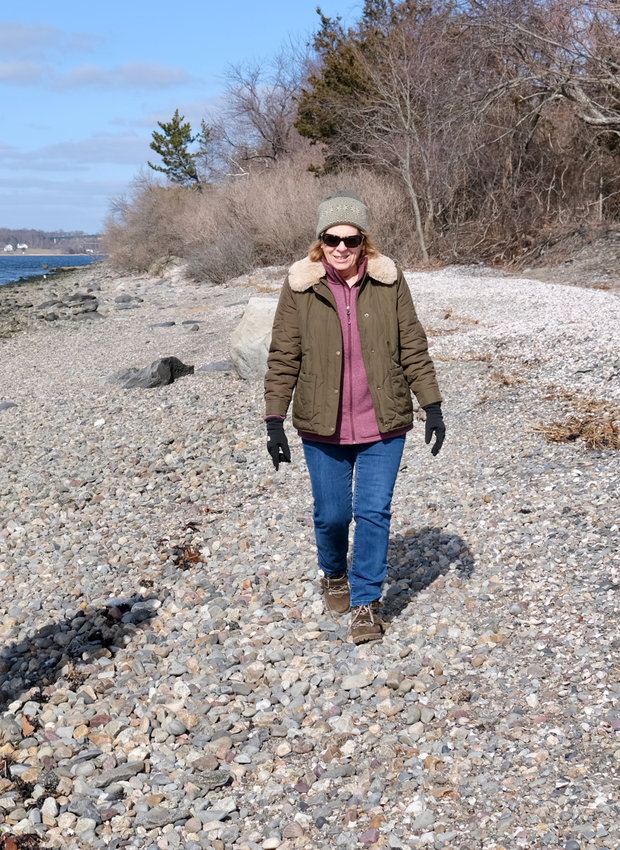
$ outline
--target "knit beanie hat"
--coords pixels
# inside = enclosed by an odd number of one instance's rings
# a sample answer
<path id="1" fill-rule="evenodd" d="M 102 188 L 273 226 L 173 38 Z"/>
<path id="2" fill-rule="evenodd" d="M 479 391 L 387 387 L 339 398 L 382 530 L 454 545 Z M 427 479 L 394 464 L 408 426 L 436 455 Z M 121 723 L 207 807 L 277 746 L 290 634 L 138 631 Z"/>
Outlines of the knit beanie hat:
<path id="1" fill-rule="evenodd" d="M 318 209 L 318 221 L 316 233 L 317 238 L 326 230 L 334 225 L 346 224 L 354 226 L 364 231 L 368 231 L 368 209 L 362 200 L 355 192 L 347 190 L 341 190 L 329 196 L 320 203 Z"/>

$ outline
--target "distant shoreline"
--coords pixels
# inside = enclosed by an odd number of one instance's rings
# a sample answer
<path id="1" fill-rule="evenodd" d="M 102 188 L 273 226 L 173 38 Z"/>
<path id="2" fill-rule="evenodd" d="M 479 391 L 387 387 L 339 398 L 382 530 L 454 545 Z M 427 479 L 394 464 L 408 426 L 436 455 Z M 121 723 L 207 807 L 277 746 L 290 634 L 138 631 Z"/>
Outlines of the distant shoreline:
<path id="1" fill-rule="evenodd" d="M 94 256 L 101 257 L 106 255 L 104 253 L 94 252 L 96 253 L 84 252 L 67 253 L 60 251 L 45 251 L 45 249 L 40 249 L 36 251 L 26 251 L 0 252 L 0 258 L 12 259 L 16 257 L 26 256 L 31 257 L 44 257 L 48 258 L 59 257 L 71 257 Z"/>

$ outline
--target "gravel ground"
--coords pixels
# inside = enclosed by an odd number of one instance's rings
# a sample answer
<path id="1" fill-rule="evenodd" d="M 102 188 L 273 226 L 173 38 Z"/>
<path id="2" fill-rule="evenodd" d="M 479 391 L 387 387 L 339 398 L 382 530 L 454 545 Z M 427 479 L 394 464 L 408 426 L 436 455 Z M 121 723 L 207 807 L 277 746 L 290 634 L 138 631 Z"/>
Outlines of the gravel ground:
<path id="1" fill-rule="evenodd" d="M 250 295 L 276 291 L 282 275 L 272 268 L 219 288 L 186 282 L 174 269 L 162 278 L 119 277 L 100 266 L 38 283 L 0 288 L 0 462 L 0 847 L 252 849 L 389 847 L 393 848 L 573 850 L 620 847 L 619 470 L 617 449 L 589 447 L 584 439 L 549 443 L 537 427 L 574 420 L 609 421 L 605 433 L 612 438 L 620 416 L 620 304 L 617 293 L 500 276 L 486 269 L 456 268 L 407 275 L 438 369 L 448 433 L 441 455 L 432 459 L 419 425 L 409 436 L 394 500 L 385 613 L 389 628 L 382 642 L 358 647 L 346 642 L 347 617 L 333 621 L 322 609 L 314 551 L 309 484 L 298 439 L 288 426 L 294 462 L 274 474 L 264 446 L 261 385 L 240 381 L 228 366 L 228 340 Z M 174 355 L 197 370 L 163 389 L 126 390 L 106 380 L 117 371 Z"/>

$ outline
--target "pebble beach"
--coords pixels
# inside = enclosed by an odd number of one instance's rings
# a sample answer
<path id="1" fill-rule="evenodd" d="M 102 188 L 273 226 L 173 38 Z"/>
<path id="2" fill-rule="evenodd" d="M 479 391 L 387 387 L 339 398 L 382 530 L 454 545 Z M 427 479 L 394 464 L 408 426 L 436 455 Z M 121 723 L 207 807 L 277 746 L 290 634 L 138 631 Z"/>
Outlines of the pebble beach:
<path id="1" fill-rule="evenodd" d="M 371 848 L 455 850 L 617 850 L 620 846 L 620 454 L 614 444 L 620 423 L 620 303 L 617 290 L 599 290 L 504 276 L 481 266 L 406 273 L 438 373 L 448 437 L 439 456 L 432 458 L 420 420 L 408 436 L 395 494 L 383 613 L 388 625 L 383 641 L 359 646 L 346 641 L 348 615 L 336 620 L 324 611 L 315 556 L 310 488 L 299 440 L 287 420 L 293 461 L 275 473 L 265 448 L 261 383 L 239 379 L 229 361 L 229 341 L 250 297 L 276 297 L 285 270 L 263 269 L 222 286 L 189 281 L 175 264 L 149 276 L 121 275 L 103 264 L 34 282 L 0 287 L 0 841 L 13 848 L 244 850 Z M 155 389 L 125 389 L 111 378 L 118 372 L 173 355 L 195 372 Z M 547 439 L 570 423 L 574 433 L 566 443 Z M 593 442 L 579 423 L 599 429 Z"/>

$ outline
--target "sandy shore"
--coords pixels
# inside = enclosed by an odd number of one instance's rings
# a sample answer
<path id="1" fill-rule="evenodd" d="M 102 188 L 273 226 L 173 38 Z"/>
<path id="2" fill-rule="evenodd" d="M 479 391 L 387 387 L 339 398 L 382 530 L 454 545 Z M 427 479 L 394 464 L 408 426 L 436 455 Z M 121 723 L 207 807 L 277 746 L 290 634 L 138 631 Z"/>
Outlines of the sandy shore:
<path id="1" fill-rule="evenodd" d="M 548 443 L 538 427 L 589 417 L 618 428 L 620 303 L 616 294 L 455 268 L 407 275 L 438 369 L 448 433 L 441 455 L 431 458 L 419 424 L 409 436 L 395 496 L 384 613 L 389 626 L 382 642 L 359 647 L 346 642 L 347 617 L 334 621 L 323 612 L 314 553 L 310 491 L 299 440 L 288 425 L 294 461 L 275 474 L 265 450 L 261 385 L 242 381 L 229 369 L 228 341 L 250 296 L 276 294 L 282 278 L 276 270 L 258 272 L 223 288 L 188 282 L 178 269 L 160 278 L 117 276 L 101 265 L 38 282 L 0 288 L 0 770 L 0 834 L 35 833 L 48 847 L 243 850 L 356 847 L 561 850 L 620 847 L 617 793 L 620 764 L 620 648 L 618 624 L 620 482 L 617 449 L 589 447 L 579 436 L 567 443 Z M 195 367 L 194 373 L 158 390 L 128 390 L 107 381 L 115 372 L 171 355 Z"/>

